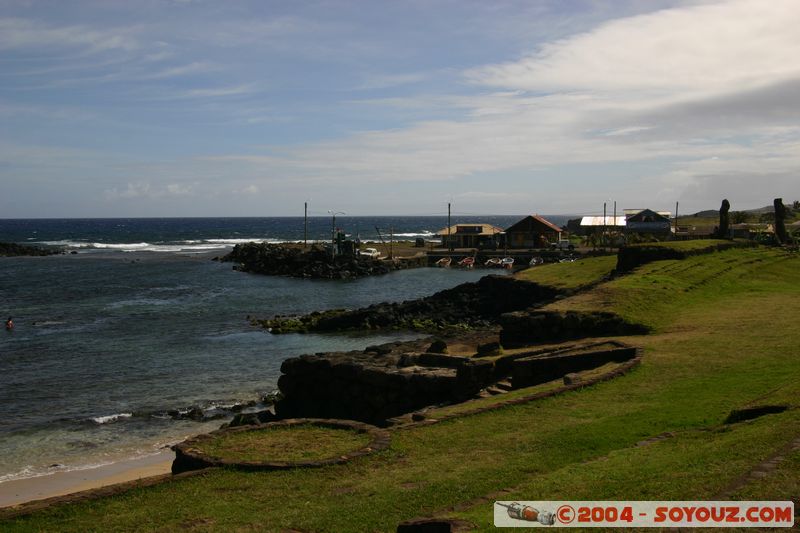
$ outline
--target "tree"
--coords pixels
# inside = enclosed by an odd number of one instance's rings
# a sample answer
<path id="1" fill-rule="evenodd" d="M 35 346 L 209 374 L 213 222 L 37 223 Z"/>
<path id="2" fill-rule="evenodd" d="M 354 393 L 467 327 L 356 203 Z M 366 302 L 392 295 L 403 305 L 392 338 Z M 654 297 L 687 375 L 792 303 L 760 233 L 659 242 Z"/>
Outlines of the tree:
<path id="1" fill-rule="evenodd" d="M 761 213 L 759 216 L 759 222 L 762 223 L 770 223 L 774 222 L 774 213 L 770 212 L 764 212 L 766 213 Z"/>
<path id="2" fill-rule="evenodd" d="M 731 222 L 734 224 L 739 224 L 746 223 L 749 217 L 748 213 L 741 211 L 734 211 L 730 213 Z"/>

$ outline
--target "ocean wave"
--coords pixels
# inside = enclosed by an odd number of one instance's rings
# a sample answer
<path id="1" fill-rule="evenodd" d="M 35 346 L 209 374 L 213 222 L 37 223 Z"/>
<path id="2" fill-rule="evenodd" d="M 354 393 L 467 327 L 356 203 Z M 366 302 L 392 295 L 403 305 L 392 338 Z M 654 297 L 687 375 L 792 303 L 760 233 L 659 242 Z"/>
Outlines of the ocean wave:
<path id="1" fill-rule="evenodd" d="M 90 418 L 91 421 L 99 425 L 111 423 L 115 422 L 121 419 L 125 419 L 133 417 L 133 413 L 117 413 L 115 414 Z"/>
<path id="2" fill-rule="evenodd" d="M 200 239 L 180 240 L 176 241 L 119 243 L 92 242 L 76 240 L 38 241 L 34 244 L 64 248 L 70 250 L 83 252 L 100 251 L 141 252 L 184 253 L 200 253 L 215 250 L 222 250 L 240 244 L 252 242 L 277 244 L 297 241 L 284 240 L 269 238 L 215 238 L 211 239 Z"/>
<path id="3" fill-rule="evenodd" d="M 436 234 L 426 230 L 421 231 L 423 232 L 411 233 L 394 233 L 393 235 L 395 238 L 400 237 L 410 237 L 417 238 L 415 237 L 426 238 L 430 238 L 435 237 Z"/>
<path id="4" fill-rule="evenodd" d="M 84 247 L 100 249 L 113 249 L 128 250 L 137 250 L 144 249 L 148 248 L 152 246 L 151 244 L 146 242 L 134 243 L 121 243 L 117 244 L 113 243 L 104 243 L 94 242 Z"/>
<path id="5" fill-rule="evenodd" d="M 230 244 L 228 245 L 242 244 L 252 242 L 260 243 L 265 242 L 281 242 L 276 239 L 264 238 L 222 238 L 220 239 L 206 239 L 205 242 L 217 244 Z"/>
<path id="6" fill-rule="evenodd" d="M 104 467 L 118 463 L 141 460 L 146 458 L 155 456 L 162 452 L 161 448 L 154 450 L 131 450 L 129 453 L 117 458 L 100 461 L 67 465 L 58 463 L 47 466 L 39 466 L 27 465 L 18 471 L 0 475 L 0 484 L 6 482 L 43 477 L 59 473 L 91 470 Z M 169 441 L 168 445 L 176 444 L 191 436 L 186 434 L 186 436 Z"/>

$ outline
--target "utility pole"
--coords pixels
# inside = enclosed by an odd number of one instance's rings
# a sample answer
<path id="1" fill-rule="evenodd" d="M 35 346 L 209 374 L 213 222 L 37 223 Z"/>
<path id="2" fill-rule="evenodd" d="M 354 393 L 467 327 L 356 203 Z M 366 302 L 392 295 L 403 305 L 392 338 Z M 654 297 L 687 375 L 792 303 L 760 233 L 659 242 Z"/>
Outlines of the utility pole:
<path id="1" fill-rule="evenodd" d="M 617 219 L 616 212 L 617 212 L 616 207 L 616 201 L 614 201 L 614 207 L 612 224 L 613 228 L 613 232 L 615 236 L 615 241 L 619 242 L 616 234 L 618 230 L 617 222 L 616 217 Z"/>
<path id="2" fill-rule="evenodd" d="M 676 202 L 675 215 L 675 235 L 677 238 L 678 230 L 678 212 L 679 202 Z"/>
<path id="3" fill-rule="evenodd" d="M 328 213 L 332 215 L 332 257 L 335 257 L 336 253 L 336 230 L 335 223 L 336 215 L 342 214 L 343 215 L 347 213 L 343 212 L 336 212 L 332 210 L 328 210 Z"/>
<path id="4" fill-rule="evenodd" d="M 606 202 L 604 202 L 603 215 L 603 222 L 604 220 L 602 238 L 603 248 L 605 249 L 606 245 L 605 244 L 606 240 L 607 222 L 607 207 Z"/>
<path id="5" fill-rule="evenodd" d="M 448 249 L 453 252 L 453 249 L 451 237 L 451 205 L 452 204 L 448 203 L 448 216 L 447 223 Z"/>
<path id="6" fill-rule="evenodd" d="M 307 203 L 308 202 L 304 202 L 304 248 L 307 248 L 307 242 L 308 224 Z"/>

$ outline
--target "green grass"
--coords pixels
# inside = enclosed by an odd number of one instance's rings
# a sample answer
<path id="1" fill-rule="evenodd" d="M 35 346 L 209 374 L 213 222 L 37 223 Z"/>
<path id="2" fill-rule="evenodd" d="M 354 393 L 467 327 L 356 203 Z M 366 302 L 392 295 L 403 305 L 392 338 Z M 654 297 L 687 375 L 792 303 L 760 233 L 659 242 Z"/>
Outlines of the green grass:
<path id="1" fill-rule="evenodd" d="M 606 276 L 615 268 L 617 260 L 616 255 L 607 255 L 582 259 L 571 263 L 558 263 L 546 264 L 526 269 L 516 274 L 516 278 L 560 289 L 577 289 L 594 283 Z"/>
<path id="2" fill-rule="evenodd" d="M 228 461 L 283 462 L 312 461 L 341 456 L 346 453 L 360 449 L 369 443 L 370 435 L 343 428 L 330 428 L 305 424 L 307 425 L 280 426 L 246 431 L 226 432 L 220 433 L 213 439 L 199 443 L 194 447 L 206 455 Z"/>
<path id="3" fill-rule="evenodd" d="M 798 255 L 779 250 L 759 248 L 730 250 L 704 255 L 693 256 L 683 260 L 656 261 L 638 268 L 633 275 L 624 276 L 602 285 L 592 291 L 559 301 L 546 307 L 546 309 L 590 311 L 601 309 L 616 313 L 630 321 L 646 325 L 657 331 L 687 313 L 698 311 L 705 313 L 715 312 L 720 305 L 732 305 L 721 301 L 721 297 L 729 295 L 733 297 L 765 291 L 771 296 L 783 289 L 793 292 L 797 290 L 793 283 L 792 265 L 798 267 Z"/>
<path id="4" fill-rule="evenodd" d="M 767 459 L 773 447 L 787 442 L 787 430 L 796 435 L 800 432 L 800 414 L 796 411 L 770 419 L 760 419 L 733 427 L 715 428 L 708 431 L 688 431 L 645 446 L 622 449 L 596 460 L 578 464 L 569 464 L 550 472 L 534 475 L 497 500 L 685 500 L 691 494 L 691 499 L 716 500 L 734 478 L 731 473 L 745 472 L 755 461 Z M 798 495 L 797 475 L 800 458 L 794 457 L 773 479 L 756 485 L 753 491 L 743 491 L 728 499 L 751 500 L 787 500 Z M 460 512 L 448 513 L 450 517 L 470 521 L 484 531 L 493 530 L 492 501 L 482 501 Z"/>
<path id="5" fill-rule="evenodd" d="M 797 504 L 800 499 L 800 450 L 793 450 L 786 453 L 785 458 L 769 476 L 752 482 L 733 493 L 732 499 L 743 500 L 792 500 Z"/>
<path id="6" fill-rule="evenodd" d="M 558 389 L 565 386 L 562 378 L 530 387 L 518 389 L 494 396 L 476 399 L 452 405 L 430 409 L 425 412 L 428 418 L 436 419 L 442 417 L 473 412 L 478 409 L 496 406 L 510 400 L 514 400 Z M 610 372 L 622 365 L 619 363 L 608 363 L 594 369 L 576 373 L 584 382 L 599 376 Z"/>
<path id="7" fill-rule="evenodd" d="M 729 244 L 732 241 L 713 239 L 700 239 L 696 240 L 674 241 L 643 243 L 628 245 L 631 247 L 648 247 L 669 248 L 685 252 L 701 250 L 712 248 L 721 245 Z"/>
<path id="8" fill-rule="evenodd" d="M 492 504 L 468 504 L 505 488 L 518 499 L 705 499 L 714 495 L 800 434 L 800 410 L 795 409 L 723 428 L 722 423 L 732 409 L 763 403 L 796 403 L 800 393 L 800 328 L 795 327 L 800 309 L 800 256 L 778 251 L 761 249 L 729 251 L 677 261 L 648 264 L 630 275 L 598 286 L 589 293 L 558 302 L 579 307 L 603 302 L 611 308 L 653 326 L 656 334 L 625 339 L 646 349 L 643 364 L 624 377 L 559 396 L 393 433 L 391 448 L 341 466 L 253 474 L 224 470 L 98 500 L 56 507 L 0 523 L 3 531 L 165 531 L 184 530 L 207 531 L 394 531 L 400 521 L 414 517 L 450 513 L 450 506 L 467 505 L 459 514 L 486 530 L 491 529 Z M 782 478 L 743 489 L 741 495 L 786 499 L 798 494 L 797 457 L 793 454 Z M 676 437 L 638 448 L 637 442 L 668 431 Z"/>

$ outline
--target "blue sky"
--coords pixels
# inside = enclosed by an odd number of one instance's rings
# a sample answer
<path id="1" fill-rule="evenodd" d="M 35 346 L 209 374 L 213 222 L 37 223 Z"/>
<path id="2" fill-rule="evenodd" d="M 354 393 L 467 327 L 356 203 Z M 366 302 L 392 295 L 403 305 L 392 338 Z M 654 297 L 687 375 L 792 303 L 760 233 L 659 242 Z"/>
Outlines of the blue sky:
<path id="1" fill-rule="evenodd" d="M 182 0 L 96 1 L 0 0 L 0 217 L 161 216 L 273 216 L 302 214 L 303 202 L 320 215 L 331 209 L 354 215 L 392 214 L 441 215 L 450 201 L 458 214 L 601 213 L 603 202 L 617 202 L 619 208 L 644 207 L 671 211 L 678 200 L 684 213 L 717 207 L 724 196 L 739 210 L 771 204 L 773 198 L 800 199 L 800 6 L 795 0 L 665 1 L 478 0 L 338 1 L 299 2 Z"/>

